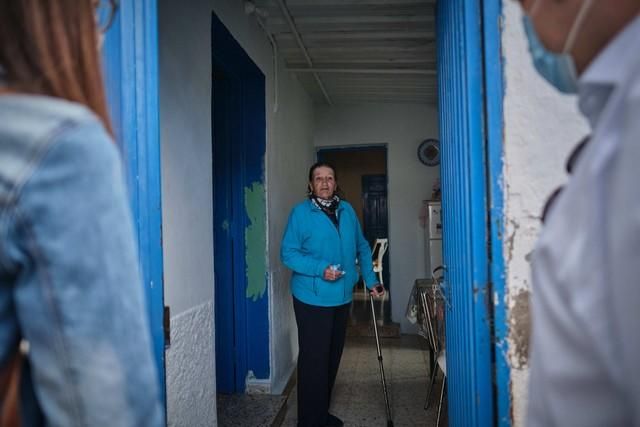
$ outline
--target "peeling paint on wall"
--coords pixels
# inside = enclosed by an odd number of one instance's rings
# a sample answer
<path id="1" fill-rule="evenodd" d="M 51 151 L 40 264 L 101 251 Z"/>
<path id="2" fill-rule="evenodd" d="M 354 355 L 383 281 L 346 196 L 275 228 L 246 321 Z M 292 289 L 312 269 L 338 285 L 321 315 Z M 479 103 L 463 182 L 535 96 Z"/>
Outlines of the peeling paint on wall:
<path id="1" fill-rule="evenodd" d="M 516 239 L 516 235 L 520 226 L 519 222 L 513 219 L 508 219 L 507 227 L 508 229 L 508 233 L 506 253 L 506 260 L 508 264 L 513 258 L 514 246 Z"/>
<path id="2" fill-rule="evenodd" d="M 245 245 L 246 273 L 247 281 L 246 298 L 250 298 L 255 301 L 263 297 L 266 289 L 266 204 L 264 184 L 259 182 L 253 182 L 251 186 L 244 189 L 244 197 L 246 213 L 249 219 L 249 223 L 245 230 Z"/>
<path id="3" fill-rule="evenodd" d="M 504 22 L 502 38 L 505 95 L 503 104 L 504 118 L 504 212 L 506 229 L 504 251 L 508 304 L 508 340 L 511 381 L 512 427 L 526 426 L 526 410 L 528 399 L 529 363 L 528 359 L 530 322 L 529 309 L 529 295 L 531 276 L 531 252 L 535 247 L 541 226 L 540 215 L 549 194 L 566 180 L 564 160 L 571 150 L 573 143 L 581 138 L 588 130 L 587 123 L 578 115 L 576 98 L 559 94 L 538 75 L 532 63 L 528 46 L 522 23 L 522 10 L 517 1 L 501 0 Z"/>
<path id="4" fill-rule="evenodd" d="M 511 350 L 511 360 L 512 366 L 518 369 L 526 368 L 528 366 L 529 350 L 529 340 L 530 336 L 531 320 L 529 304 L 529 290 L 522 289 L 510 298 L 512 298 L 509 316 Z"/>

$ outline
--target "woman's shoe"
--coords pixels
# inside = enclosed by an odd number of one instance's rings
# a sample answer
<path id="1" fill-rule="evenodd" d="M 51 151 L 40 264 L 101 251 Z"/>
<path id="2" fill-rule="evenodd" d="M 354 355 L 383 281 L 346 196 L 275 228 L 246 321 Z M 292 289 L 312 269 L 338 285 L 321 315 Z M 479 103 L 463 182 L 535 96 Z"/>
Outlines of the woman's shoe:
<path id="1" fill-rule="evenodd" d="M 327 423 L 327 427 L 342 427 L 344 424 L 342 420 L 335 416 L 331 414 L 328 414 Z"/>

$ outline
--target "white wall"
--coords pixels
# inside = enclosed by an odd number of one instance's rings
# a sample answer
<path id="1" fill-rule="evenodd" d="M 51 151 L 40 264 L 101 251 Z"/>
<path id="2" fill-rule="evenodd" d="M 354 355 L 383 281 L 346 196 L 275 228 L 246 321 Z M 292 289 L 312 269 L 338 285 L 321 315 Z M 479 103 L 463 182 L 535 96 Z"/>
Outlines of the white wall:
<path id="1" fill-rule="evenodd" d="M 548 195 L 566 179 L 564 168 L 566 158 L 571 149 L 588 131 L 585 123 L 578 114 L 575 97 L 560 95 L 538 76 L 531 63 L 526 40 L 522 27 L 520 7 L 516 1 L 503 0 L 503 11 L 505 19 L 502 39 L 505 62 L 504 70 L 506 83 L 504 106 L 504 160 L 505 208 L 507 231 L 504 243 L 508 293 L 506 302 L 509 308 L 509 358 L 511 369 L 511 384 L 514 426 L 523 426 L 527 399 L 529 322 L 528 299 L 530 287 L 530 267 L 527 255 L 532 251 L 540 229 L 540 214 Z"/>
<path id="2" fill-rule="evenodd" d="M 304 188 L 306 168 L 313 158 L 313 108 L 310 100 L 297 81 L 284 72 L 280 62 L 279 111 L 273 114 L 274 86 L 272 52 L 266 37 L 253 18 L 244 14 L 242 1 L 230 0 L 192 0 L 186 4 L 169 0 L 159 0 L 160 84 L 160 108 L 162 164 L 165 303 L 172 308 L 172 346 L 167 352 L 167 392 L 169 425 L 215 425 L 215 375 L 213 311 L 214 285 L 213 262 L 211 134 L 211 14 L 213 10 L 266 76 L 267 139 L 266 170 L 268 215 L 270 223 L 268 241 L 270 317 L 271 377 L 264 386 L 275 393 L 283 386 L 292 370 L 297 348 L 296 335 L 288 287 L 288 277 L 278 261 L 279 243 L 290 205 L 299 198 L 291 183 L 300 181 L 300 193 Z M 190 392 L 190 400 L 183 395 Z"/>
<path id="3" fill-rule="evenodd" d="M 405 312 L 410 292 L 416 278 L 426 277 L 425 260 L 424 229 L 420 226 L 419 216 L 423 200 L 430 197 L 434 181 L 439 177 L 439 167 L 426 167 L 417 160 L 417 147 L 426 138 L 438 138 L 438 117 L 436 108 L 424 105 L 398 104 L 363 104 L 350 106 L 318 107 L 316 111 L 316 127 L 314 143 L 317 147 L 380 144 L 388 144 L 388 185 L 390 273 L 392 308 L 392 320 L 401 324 L 401 332 L 406 333 L 416 332 L 416 328 L 406 320 Z"/>
<path id="4" fill-rule="evenodd" d="M 289 285 L 290 273 L 280 262 L 280 245 L 290 210 L 296 204 L 305 196 L 308 167 L 314 162 L 313 135 L 314 111 L 310 99 L 301 95 L 301 85 L 286 74 L 281 63 L 280 84 L 293 86 L 296 90 L 281 90 L 279 101 L 279 110 L 269 130 L 269 139 L 274 142 L 268 147 L 267 158 L 267 177 L 268 193 L 267 197 L 269 228 L 268 243 L 269 249 L 270 301 L 272 372 L 272 394 L 281 393 L 293 371 L 297 357 L 297 333 Z"/>
<path id="5" fill-rule="evenodd" d="M 166 353 L 167 420 L 169 426 L 186 425 L 203 426 L 216 424 L 215 359 L 203 357 L 202 350 L 209 349 L 211 355 L 215 347 L 213 328 L 213 260 L 211 140 L 211 109 L 210 8 L 205 1 L 193 2 L 187 9 L 176 2 L 160 0 L 159 4 L 160 110 L 162 172 L 163 247 L 165 304 L 171 307 L 171 346 Z M 212 331 L 197 335 L 197 340 L 190 334 L 195 331 Z"/>

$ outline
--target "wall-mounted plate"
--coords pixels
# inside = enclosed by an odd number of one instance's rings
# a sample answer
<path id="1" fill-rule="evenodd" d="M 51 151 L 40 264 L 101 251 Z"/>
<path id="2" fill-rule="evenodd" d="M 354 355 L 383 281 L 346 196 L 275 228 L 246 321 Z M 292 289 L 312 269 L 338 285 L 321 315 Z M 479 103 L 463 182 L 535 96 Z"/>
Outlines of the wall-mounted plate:
<path id="1" fill-rule="evenodd" d="M 437 166 L 440 162 L 440 152 L 439 141 L 435 139 L 426 139 L 419 145 L 418 150 L 418 159 L 424 164 L 428 166 Z"/>

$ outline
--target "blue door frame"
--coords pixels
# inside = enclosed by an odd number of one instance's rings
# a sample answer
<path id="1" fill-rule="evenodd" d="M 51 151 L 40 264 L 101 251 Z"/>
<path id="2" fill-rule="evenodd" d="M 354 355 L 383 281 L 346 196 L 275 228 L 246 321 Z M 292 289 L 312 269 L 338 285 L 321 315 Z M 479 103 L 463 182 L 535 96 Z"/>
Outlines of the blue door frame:
<path id="1" fill-rule="evenodd" d="M 440 132 L 442 152 L 441 169 L 443 193 L 443 256 L 446 267 L 444 284 L 447 298 L 447 378 L 449 426 L 510 426 L 509 372 L 506 360 L 506 320 L 504 268 L 502 238 L 504 234 L 502 190 L 502 59 L 500 55 L 500 0 L 450 0 L 437 5 L 437 26 Z"/>
<path id="2" fill-rule="evenodd" d="M 266 205 L 264 187 L 264 160 L 266 139 L 265 79 L 263 74 L 215 14 L 212 14 L 212 58 L 214 79 L 212 96 L 214 203 L 216 353 L 217 391 L 223 393 L 243 393 L 249 376 L 258 380 L 267 380 L 270 374 L 268 298 L 266 268 Z"/>
<path id="3" fill-rule="evenodd" d="M 130 199 L 137 236 L 139 256 L 147 302 L 148 313 L 158 376 L 161 386 L 161 399 L 165 403 L 163 314 L 164 308 L 162 243 L 161 234 L 161 208 L 160 151 L 158 121 L 158 89 L 157 0 L 120 1 L 120 8 L 113 25 L 106 36 L 103 52 L 107 96 L 117 141 L 122 151 L 126 168 Z"/>
<path id="4" fill-rule="evenodd" d="M 504 219 L 503 182 L 503 126 L 504 122 L 503 109 L 504 92 L 502 47 L 501 43 L 502 11 L 502 0 L 483 0 L 482 5 L 485 105 L 485 129 L 487 141 L 487 165 L 489 181 L 489 217 L 490 251 L 490 278 L 492 286 L 493 316 L 493 364 L 495 392 L 494 396 L 495 424 L 500 427 L 509 427 L 511 423 L 510 371 L 508 361 L 508 321 L 506 301 L 506 285 L 503 238 L 506 234 Z"/>

